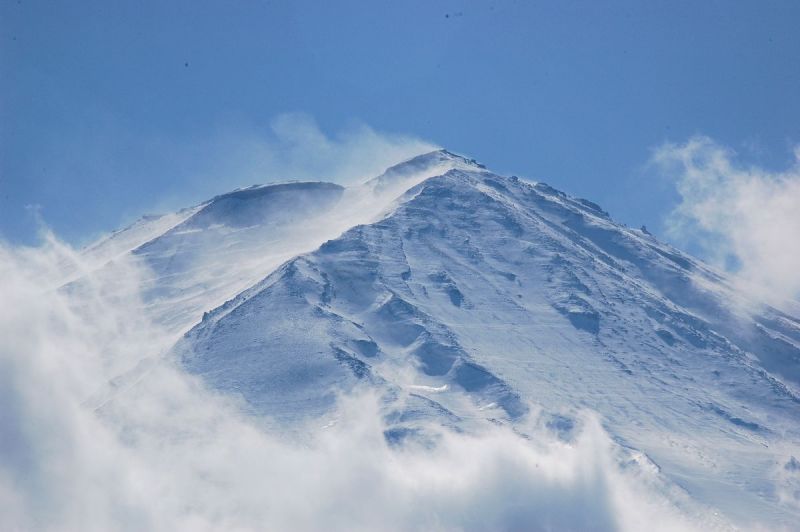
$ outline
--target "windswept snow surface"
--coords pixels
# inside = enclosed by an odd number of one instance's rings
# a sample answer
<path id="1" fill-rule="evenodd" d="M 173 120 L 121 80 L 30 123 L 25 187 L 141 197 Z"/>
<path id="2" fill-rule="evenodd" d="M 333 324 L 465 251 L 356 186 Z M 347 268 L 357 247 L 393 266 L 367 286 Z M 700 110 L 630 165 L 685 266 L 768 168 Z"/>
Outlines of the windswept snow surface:
<path id="1" fill-rule="evenodd" d="M 205 377 L 213 386 L 242 395 L 252 411 L 287 421 L 322 414 L 333 405 L 335 391 L 364 382 L 386 390 L 389 403 L 402 395 L 408 403 L 393 414 L 397 425 L 391 436 L 410 434 L 419 415 L 437 419 L 445 426 L 468 427 L 481 419 L 513 426 L 537 405 L 567 437 L 576 426 L 575 413 L 586 407 L 598 412 L 620 446 L 644 453 L 672 482 L 741 523 L 757 517 L 774 526 L 798 521 L 796 492 L 787 503 L 785 494 L 797 489 L 797 479 L 786 478 L 784 466 L 800 445 L 800 322 L 795 318 L 742 299 L 729 286 L 724 276 L 647 234 L 618 225 L 597 204 L 570 197 L 546 185 L 496 175 L 473 163 L 451 168 L 410 188 L 387 215 L 374 223 L 356 226 L 313 252 L 300 255 L 208 315 L 186 337 L 179 348 L 186 368 Z M 431 158 L 447 156 L 439 152 L 405 164 L 415 169 Z M 381 184 L 393 175 L 391 170 L 375 181 Z"/>
<path id="2" fill-rule="evenodd" d="M 170 215 L 146 217 L 87 248 L 83 254 L 87 264 L 100 270 L 100 275 L 115 276 L 114 259 L 129 252 L 151 274 L 140 287 L 148 315 L 177 334 L 182 334 L 202 317 L 203 313 L 216 307 L 257 282 L 284 262 L 301 253 L 309 251 L 355 225 L 375 221 L 401 193 L 422 180 L 455 168 L 463 168 L 472 164 L 467 160 L 443 151 L 436 151 L 389 169 L 382 175 L 362 185 L 345 189 L 339 185 L 321 182 L 291 182 L 249 187 L 218 196 L 205 203 Z"/>
<path id="3" fill-rule="evenodd" d="M 349 187 L 320 182 L 290 182 L 239 189 L 175 214 L 142 220 L 83 251 L 83 267 L 72 271 L 59 295 L 97 303 L 97 287 L 134 306 L 136 319 L 156 325 L 166 338 L 109 364 L 106 340 L 99 349 L 108 383 L 97 383 L 81 403 L 119 438 L 126 454 L 137 449 L 135 478 L 146 479 L 154 462 L 177 484 L 204 486 L 191 504 L 169 495 L 178 512 L 163 527 L 320 528 L 289 495 L 312 490 L 332 529 L 409 529 L 641 530 L 798 529 L 800 506 L 800 319 L 739 295 L 725 275 L 642 232 L 615 223 L 601 207 L 542 184 L 494 174 L 476 162 L 441 149 L 406 161 L 362 184 Z M 210 454 L 215 445 L 224 445 L 227 459 L 217 462 L 192 455 L 194 449 Z M 368 491 L 377 514 L 351 502 L 365 496 L 348 490 Z M 235 499 L 235 479 L 242 478 L 248 495 Z M 108 336 L 136 333 L 135 326 L 114 327 Z M 195 376 L 211 389 L 210 396 L 191 383 Z M 289 447 L 262 434 L 288 436 Z M 277 490 L 275 484 L 297 477 L 292 487 Z M 270 494 L 266 507 L 252 493 Z M 301 465 L 321 470 L 319 480 Z"/>

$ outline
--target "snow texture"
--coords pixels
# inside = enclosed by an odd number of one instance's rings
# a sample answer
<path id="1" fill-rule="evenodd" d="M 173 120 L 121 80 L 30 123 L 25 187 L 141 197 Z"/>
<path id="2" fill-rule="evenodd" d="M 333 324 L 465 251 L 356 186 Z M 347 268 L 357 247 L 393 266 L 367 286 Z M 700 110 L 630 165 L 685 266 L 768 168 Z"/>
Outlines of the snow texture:
<path id="1" fill-rule="evenodd" d="M 387 446 L 421 445 L 434 453 L 451 434 L 476 434 L 494 426 L 529 439 L 538 425 L 566 445 L 579 444 L 587 430 L 610 434 L 620 466 L 655 474 L 673 502 L 684 497 L 739 524 L 790 528 L 800 521 L 800 319 L 741 295 L 732 279 L 642 231 L 621 226 L 596 204 L 567 195 L 547 185 L 494 174 L 475 161 L 441 150 L 415 157 L 362 184 L 346 188 L 323 182 L 285 183 L 238 190 L 173 215 L 141 221 L 84 251 L 94 276 L 113 278 L 122 254 L 144 269 L 141 313 L 167 329 L 175 343 L 165 356 L 221 394 L 240 400 L 240 410 L 270 429 L 290 433 L 337 420 L 340 394 L 366 389 L 377 396 Z M 118 383 L 144 379 L 150 365 L 138 363 L 120 372 L 113 385 L 98 393 L 95 404 L 113 404 Z M 78 293 L 88 290 L 86 271 L 71 278 L 64 291 Z M 599 420 L 597 428 L 587 428 L 587 409 Z M 609 521 L 598 529 L 617 528 Z"/>

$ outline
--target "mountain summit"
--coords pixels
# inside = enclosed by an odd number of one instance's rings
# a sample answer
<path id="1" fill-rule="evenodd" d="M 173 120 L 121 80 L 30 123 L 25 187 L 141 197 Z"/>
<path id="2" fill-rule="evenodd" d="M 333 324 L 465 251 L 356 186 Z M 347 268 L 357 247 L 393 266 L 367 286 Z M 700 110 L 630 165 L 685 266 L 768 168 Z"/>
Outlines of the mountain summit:
<path id="1" fill-rule="evenodd" d="M 365 183 L 346 188 L 326 183 L 291 183 L 239 190 L 163 219 L 147 220 L 116 234 L 91 249 L 93 254 L 120 241 L 153 272 L 146 299 L 154 318 L 170 326 L 180 338 L 172 352 L 176 360 L 215 389 L 241 397 L 247 410 L 281 427 L 327 415 L 339 392 L 365 387 L 376 390 L 384 400 L 388 441 L 422 438 L 421 419 L 465 432 L 482 423 L 509 425 L 524 434 L 524 423 L 535 417 L 568 442 L 584 408 L 597 412 L 616 441 L 698 500 L 744 520 L 751 514 L 773 516 L 775 526 L 800 520 L 797 501 L 782 504 L 784 493 L 799 493 L 800 472 L 789 468 L 800 446 L 800 320 L 737 294 L 724 275 L 642 231 L 619 225 L 595 203 L 566 195 L 548 185 L 497 175 L 476 162 L 441 149 L 403 162 Z"/>

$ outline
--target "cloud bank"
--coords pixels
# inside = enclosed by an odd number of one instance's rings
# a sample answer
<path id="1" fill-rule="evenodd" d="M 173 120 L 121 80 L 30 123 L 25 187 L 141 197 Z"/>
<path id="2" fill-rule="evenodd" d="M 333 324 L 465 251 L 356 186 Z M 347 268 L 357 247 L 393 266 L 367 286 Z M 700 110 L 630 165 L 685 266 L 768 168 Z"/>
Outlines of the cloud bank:
<path id="1" fill-rule="evenodd" d="M 40 248 L 0 247 L 0 404 L 0 527 L 4 530 L 483 530 L 710 530 L 727 528 L 718 518 L 694 506 L 685 495 L 663 483 L 653 466 L 623 456 L 590 413 L 585 416 L 582 433 L 568 443 L 532 426 L 530 441 L 500 426 L 475 435 L 440 431 L 438 443 L 433 449 L 410 444 L 399 448 L 386 445 L 378 400 L 367 392 L 344 396 L 332 417 L 314 421 L 300 437 L 273 432 L 260 420 L 247 417 L 232 398 L 217 395 L 163 357 L 171 338 L 138 311 L 137 283 L 142 274 L 132 263 L 123 277 L 91 279 L 80 291 L 59 289 L 60 272 L 82 258 L 50 236 Z M 131 283 L 132 290 L 119 290 L 119 283 Z"/>
<path id="2" fill-rule="evenodd" d="M 668 229 L 673 238 L 700 246 L 708 259 L 737 273 L 741 288 L 761 299 L 781 307 L 796 303 L 800 293 L 800 145 L 795 149 L 795 163 L 785 171 L 774 172 L 755 166 L 746 166 L 738 162 L 734 152 L 707 137 L 697 136 L 682 144 L 665 144 L 656 150 L 653 161 L 664 173 L 674 179 L 682 201 L 668 219 Z"/>

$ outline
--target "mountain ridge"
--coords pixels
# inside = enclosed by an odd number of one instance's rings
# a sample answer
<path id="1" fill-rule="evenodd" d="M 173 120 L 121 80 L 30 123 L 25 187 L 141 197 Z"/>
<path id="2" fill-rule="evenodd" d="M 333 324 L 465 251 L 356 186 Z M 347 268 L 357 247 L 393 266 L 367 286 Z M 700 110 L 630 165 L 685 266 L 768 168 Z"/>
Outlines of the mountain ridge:
<path id="1" fill-rule="evenodd" d="M 669 478 L 701 500 L 739 517 L 775 513 L 777 522 L 790 522 L 798 509 L 776 503 L 778 491 L 799 481 L 776 474 L 800 441 L 798 385 L 800 378 L 800 320 L 767 306 L 757 307 L 737 293 L 725 275 L 642 231 L 618 224 L 597 204 L 562 193 L 549 185 L 496 175 L 472 160 L 439 150 L 396 165 L 377 178 L 343 189 L 335 202 L 300 224 L 316 234 L 301 248 L 290 246 L 272 262 L 262 263 L 236 285 L 219 285 L 217 304 L 185 314 L 184 323 L 194 319 L 172 351 L 176 361 L 216 390 L 243 398 L 243 408 L 283 429 L 308 418 L 326 418 L 339 392 L 365 387 L 380 391 L 389 441 L 421 437 L 422 419 L 467 432 L 482 424 L 503 424 L 521 430 L 525 419 L 537 416 L 568 440 L 584 407 L 598 412 L 618 444 L 645 453 Z M 230 260 L 261 253 L 276 232 L 236 228 L 234 223 L 210 224 L 175 241 L 183 245 L 200 236 L 209 239 L 199 254 L 189 255 L 179 246 L 164 248 L 163 257 L 199 257 L 208 251 L 241 246 L 241 252 L 217 257 L 222 277 L 237 269 Z M 165 279 L 195 274 L 189 267 L 165 272 Z M 340 224 L 327 228 L 330 216 L 347 212 Z M 242 230 L 258 237 L 241 243 Z M 295 238 L 290 222 L 285 238 Z M 315 230 L 315 218 L 327 232 Z"/>

